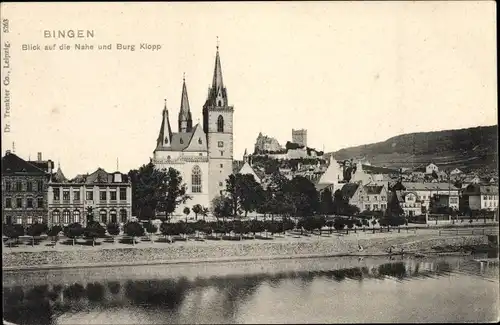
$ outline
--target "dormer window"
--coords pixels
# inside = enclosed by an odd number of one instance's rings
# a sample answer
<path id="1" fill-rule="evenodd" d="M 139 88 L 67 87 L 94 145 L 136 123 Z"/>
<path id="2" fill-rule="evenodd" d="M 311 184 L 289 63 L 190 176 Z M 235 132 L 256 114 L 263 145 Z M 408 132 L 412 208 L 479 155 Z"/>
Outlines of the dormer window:
<path id="1" fill-rule="evenodd" d="M 199 137 L 198 142 L 201 146 L 202 142 L 202 139 L 200 138 Z"/>

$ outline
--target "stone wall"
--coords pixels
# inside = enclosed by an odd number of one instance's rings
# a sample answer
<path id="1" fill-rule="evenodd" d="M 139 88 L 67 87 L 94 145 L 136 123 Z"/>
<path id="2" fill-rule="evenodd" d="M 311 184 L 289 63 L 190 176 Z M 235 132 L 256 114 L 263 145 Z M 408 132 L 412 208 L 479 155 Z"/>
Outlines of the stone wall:
<path id="1" fill-rule="evenodd" d="M 268 241 L 264 242 L 253 241 L 249 242 L 202 242 L 185 244 L 181 243 L 168 244 L 158 243 L 158 247 L 139 248 L 135 247 L 125 248 L 101 248 L 22 252 L 4 252 L 2 256 L 3 265 L 4 269 L 48 267 L 74 267 L 98 265 L 127 265 L 199 261 L 208 261 L 218 259 L 228 260 L 235 259 L 282 258 L 304 256 L 328 256 L 358 254 L 358 245 L 364 246 L 363 254 L 385 254 L 391 245 L 397 248 L 404 247 L 405 251 L 427 250 L 434 246 L 459 245 L 475 245 L 488 243 L 487 236 L 464 236 L 421 239 L 417 236 L 402 238 L 380 238 L 353 240 L 346 240 L 339 238 L 331 240 L 325 240 L 277 242 Z"/>

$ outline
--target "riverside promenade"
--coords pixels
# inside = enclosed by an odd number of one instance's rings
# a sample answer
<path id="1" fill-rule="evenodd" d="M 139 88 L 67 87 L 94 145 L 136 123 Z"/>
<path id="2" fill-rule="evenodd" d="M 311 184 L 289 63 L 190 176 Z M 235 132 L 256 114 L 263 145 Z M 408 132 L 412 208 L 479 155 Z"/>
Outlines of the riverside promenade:
<path id="1" fill-rule="evenodd" d="M 266 239 L 248 239 L 239 241 L 225 240 L 207 240 L 201 241 L 193 239 L 171 243 L 162 241 L 162 236 L 153 235 L 153 241 L 140 242 L 134 245 L 117 242 L 113 243 L 100 243 L 95 247 L 87 245 L 74 245 L 60 243 L 54 246 L 49 246 L 42 244 L 33 247 L 26 245 L 10 248 L 4 247 L 2 256 L 3 270 L 42 269 L 139 265 L 168 264 L 246 260 L 341 256 L 355 255 L 367 256 L 387 255 L 390 247 L 397 253 L 402 249 L 405 253 L 412 254 L 432 251 L 432 247 L 462 247 L 488 244 L 488 236 L 483 234 L 486 229 L 490 232 L 497 228 L 489 227 L 461 228 L 459 233 L 436 228 L 422 228 L 411 232 L 403 227 L 399 230 L 393 229 L 389 232 L 375 232 L 371 229 L 352 231 L 347 235 L 335 233 L 331 234 L 327 231 L 322 235 L 299 236 L 295 233 L 280 234 Z"/>

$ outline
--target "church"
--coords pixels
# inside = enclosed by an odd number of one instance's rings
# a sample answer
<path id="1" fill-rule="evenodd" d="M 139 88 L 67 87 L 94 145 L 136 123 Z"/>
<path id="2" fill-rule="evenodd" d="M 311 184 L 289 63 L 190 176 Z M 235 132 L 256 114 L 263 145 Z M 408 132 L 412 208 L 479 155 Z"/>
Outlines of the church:
<path id="1" fill-rule="evenodd" d="M 193 125 L 192 114 L 190 108 L 186 83 L 184 78 L 177 123 L 179 132 L 174 133 L 171 126 L 169 113 L 166 100 L 162 113 L 162 119 L 156 146 L 153 154 L 152 163 L 159 169 L 167 169 L 171 167 L 179 171 L 187 188 L 186 194 L 191 198 L 186 203 L 178 206 L 173 215 L 182 215 L 185 207 L 191 208 L 198 203 L 204 207 L 210 208 L 212 199 L 222 194 L 225 189 L 227 178 L 232 174 L 233 154 L 233 106 L 229 106 L 227 91 L 223 83 L 221 64 L 218 45 L 217 46 L 212 84 L 208 91 L 208 95 L 202 110 L 202 124 Z"/>

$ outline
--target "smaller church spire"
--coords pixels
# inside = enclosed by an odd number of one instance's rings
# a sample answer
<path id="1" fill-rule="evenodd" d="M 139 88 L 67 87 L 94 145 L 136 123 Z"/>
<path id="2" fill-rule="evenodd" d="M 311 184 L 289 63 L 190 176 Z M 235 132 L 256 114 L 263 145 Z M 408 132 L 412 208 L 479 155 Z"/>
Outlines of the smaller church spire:
<path id="1" fill-rule="evenodd" d="M 159 135 L 157 141 L 157 148 L 162 147 L 170 146 L 172 137 L 172 133 L 169 120 L 169 116 L 167 106 L 167 101 L 165 98 L 164 110 L 163 108 L 162 119 L 162 123 L 160 128 Z"/>
<path id="2" fill-rule="evenodd" d="M 181 99 L 181 105 L 178 118 L 178 122 L 179 132 L 191 132 L 192 130 L 192 118 L 190 110 L 186 84 L 185 79 L 185 74 L 183 74 L 183 83 Z"/>

